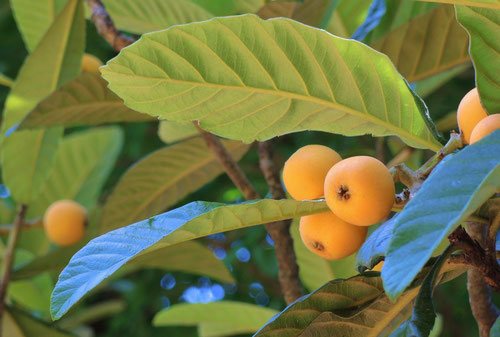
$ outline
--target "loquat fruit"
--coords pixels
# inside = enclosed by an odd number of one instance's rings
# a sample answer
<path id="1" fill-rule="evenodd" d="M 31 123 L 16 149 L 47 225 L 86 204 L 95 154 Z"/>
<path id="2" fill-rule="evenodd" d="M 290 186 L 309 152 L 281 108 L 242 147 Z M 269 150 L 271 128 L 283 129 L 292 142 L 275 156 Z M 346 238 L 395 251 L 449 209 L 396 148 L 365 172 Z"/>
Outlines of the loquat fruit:
<path id="1" fill-rule="evenodd" d="M 299 229 L 301 238 L 306 247 L 314 253 L 326 259 L 332 260 L 346 257 L 356 252 L 361 246 L 366 239 L 367 231 L 367 227 L 361 227 L 352 225 L 344 221 L 331 212 L 325 212 L 317 214 L 302 217 L 300 220 Z"/>
<path id="2" fill-rule="evenodd" d="M 99 69 L 99 67 L 103 65 L 103 63 L 96 56 L 89 54 L 85 53 L 82 59 L 81 71 L 84 72 L 91 73 L 100 74 Z"/>
<path id="3" fill-rule="evenodd" d="M 471 134 L 476 125 L 483 119 L 487 117 L 487 114 L 481 104 L 479 94 L 477 88 L 474 88 L 467 93 L 463 98 L 460 103 L 457 112 L 457 122 L 463 137 L 464 142 L 468 144 L 470 143 Z"/>
<path id="4" fill-rule="evenodd" d="M 470 139 L 470 145 L 478 141 L 496 130 L 500 129 L 500 114 L 493 114 L 483 119 L 476 125 L 471 134 Z"/>
<path id="5" fill-rule="evenodd" d="M 331 167 L 342 159 L 339 154 L 330 148 L 322 145 L 308 145 L 299 149 L 285 162 L 283 170 L 283 182 L 289 194 L 296 200 L 306 200 L 319 198 L 323 196 L 323 184 L 327 173 Z"/>
<path id="6" fill-rule="evenodd" d="M 359 226 L 369 226 L 378 223 L 386 218 L 390 213 L 394 202 L 395 194 L 395 187 L 391 174 L 384 164 L 375 158 L 367 156 L 355 156 L 341 161 L 333 166 L 327 174 L 324 185 L 325 198 L 328 206 L 338 217 L 347 222 Z"/>
<path id="7" fill-rule="evenodd" d="M 54 243 L 61 246 L 68 246 L 76 243 L 84 237 L 87 220 L 87 216 L 86 209 L 75 201 L 69 200 L 59 200 L 50 205 L 45 212 L 43 220 L 45 232 L 49 240 Z"/>

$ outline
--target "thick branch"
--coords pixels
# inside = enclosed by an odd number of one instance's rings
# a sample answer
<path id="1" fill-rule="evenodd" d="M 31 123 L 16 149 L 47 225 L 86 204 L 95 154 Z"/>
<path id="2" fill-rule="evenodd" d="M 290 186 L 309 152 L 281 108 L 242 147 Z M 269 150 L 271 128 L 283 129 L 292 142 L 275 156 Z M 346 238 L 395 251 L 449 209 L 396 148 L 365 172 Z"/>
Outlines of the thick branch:
<path id="1" fill-rule="evenodd" d="M 24 222 L 25 214 L 26 216 L 27 206 L 25 205 L 21 205 L 15 219 L 13 227 L 10 233 L 8 242 L 7 247 L 4 254 L 3 261 L 3 268 L 2 277 L 0 285 L 0 327 L 2 327 L 4 325 L 2 320 L 5 309 L 5 298 L 7 293 L 8 285 L 10 280 L 15 253 L 15 249 L 18 239 L 21 227 Z M 2 329 L 0 328 L 0 333 L 0 337 L 2 336 Z"/>
<path id="2" fill-rule="evenodd" d="M 282 287 L 285 300 L 288 304 L 294 301 L 301 296 L 301 287 L 299 279 L 299 268 L 296 261 L 295 252 L 293 246 L 293 240 L 290 234 L 290 230 L 291 220 L 286 220 L 266 225 L 267 230 L 275 244 L 276 257 L 277 257 L 279 267 L 279 279 Z M 286 195 L 281 183 L 279 170 L 274 164 L 272 146 L 271 141 L 259 142 L 259 164 L 274 199 L 285 199 Z"/>
<path id="3" fill-rule="evenodd" d="M 135 39 L 118 31 L 103 4 L 100 0 L 86 0 L 92 14 L 92 20 L 94 23 L 99 34 L 112 46 L 114 50 L 119 51 L 125 47 L 133 43 Z"/>
<path id="4" fill-rule="evenodd" d="M 498 310 L 492 302 L 491 295 L 491 290 L 485 282 L 486 278 L 484 272 L 472 269 L 467 272 L 467 287 L 469 295 L 469 300 L 472 312 L 479 329 L 480 337 L 488 337 L 491 328 L 499 314 Z M 469 232 L 471 236 L 471 241 L 476 240 L 472 243 L 478 244 L 485 244 L 487 235 L 486 231 L 487 227 L 481 224 L 475 224 L 473 223 L 469 225 Z M 484 261 L 487 263 L 493 268 L 493 264 L 498 271 L 498 265 L 495 259 L 492 261 Z M 500 285 L 500 271 L 496 276 L 496 280 Z M 490 258 L 487 254 L 485 258 Z"/>

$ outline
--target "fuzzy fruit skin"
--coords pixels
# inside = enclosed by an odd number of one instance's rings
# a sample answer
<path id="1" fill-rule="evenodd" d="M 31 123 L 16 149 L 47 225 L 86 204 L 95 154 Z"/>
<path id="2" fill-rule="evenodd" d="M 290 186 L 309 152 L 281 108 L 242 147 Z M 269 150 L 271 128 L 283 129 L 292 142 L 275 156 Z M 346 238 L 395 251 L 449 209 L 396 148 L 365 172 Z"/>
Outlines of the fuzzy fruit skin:
<path id="1" fill-rule="evenodd" d="M 466 144 L 470 143 L 471 134 L 476 125 L 483 119 L 487 117 L 487 114 L 481 104 L 479 94 L 477 88 L 474 88 L 465 95 L 461 101 L 458 108 L 457 113 L 457 122 L 461 132 L 463 136 L 463 139 Z"/>
<path id="2" fill-rule="evenodd" d="M 352 225 L 342 220 L 331 212 L 325 212 L 317 214 L 302 217 L 300 220 L 299 229 L 301 238 L 306 247 L 314 253 L 326 259 L 331 260 L 341 259 L 355 253 L 361 246 L 366 239 L 367 231 L 367 227 L 361 227 Z"/>
<path id="3" fill-rule="evenodd" d="M 285 162 L 283 170 L 283 182 L 289 194 L 296 200 L 306 200 L 319 198 L 323 196 L 323 186 L 326 175 L 330 168 L 337 163 L 342 160 L 339 154 L 330 148 L 322 145 L 308 145 L 299 149 Z"/>
<path id="4" fill-rule="evenodd" d="M 327 174 L 324 185 L 325 197 L 328 206 L 338 217 L 347 222 L 359 226 L 369 226 L 380 222 L 386 218 L 390 213 L 394 202 L 395 194 L 395 187 L 391 174 L 384 164 L 375 158 L 367 156 L 356 156 L 345 159 L 334 165 Z"/>
<path id="5" fill-rule="evenodd" d="M 96 74 L 100 74 L 99 69 L 99 67 L 103 65 L 103 63 L 96 56 L 89 54 L 85 53 L 82 59 L 82 63 L 81 68 L 82 72 L 92 73 Z"/>
<path id="6" fill-rule="evenodd" d="M 85 229 L 87 221 L 87 213 L 85 208 L 79 204 L 71 200 L 59 200 L 50 205 L 45 212 L 43 220 L 45 232 L 49 240 L 54 243 L 61 246 L 67 246 L 75 244 L 83 238 L 85 234 Z"/>
<path id="7" fill-rule="evenodd" d="M 473 130 L 470 139 L 470 145 L 478 141 L 484 137 L 490 134 L 496 130 L 500 129 L 500 114 L 493 114 L 481 120 L 476 126 Z"/>

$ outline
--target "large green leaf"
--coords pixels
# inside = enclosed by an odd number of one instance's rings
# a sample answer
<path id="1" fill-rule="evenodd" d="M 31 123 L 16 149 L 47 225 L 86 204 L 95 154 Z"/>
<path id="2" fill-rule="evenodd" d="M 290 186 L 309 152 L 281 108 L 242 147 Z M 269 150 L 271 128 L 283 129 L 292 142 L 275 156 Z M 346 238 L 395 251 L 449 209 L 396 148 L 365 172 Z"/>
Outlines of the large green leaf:
<path id="1" fill-rule="evenodd" d="M 498 93 L 500 92 L 500 80 L 498 75 L 500 72 L 500 62 L 498 61 L 500 54 L 500 40 L 497 35 L 500 30 L 500 3 L 497 2 L 497 9 L 485 9 L 472 7 L 456 6 L 457 18 L 470 35 L 470 52 L 474 65 L 476 73 L 476 82 L 481 98 L 481 102 L 490 114 L 500 113 L 500 98 Z"/>
<path id="2" fill-rule="evenodd" d="M 381 38 L 371 42 L 371 46 L 389 56 L 403 76 L 410 82 L 418 81 L 465 63 L 469 62 L 468 48 L 468 36 L 456 20 L 453 6 L 439 6 L 426 13 L 415 17 L 386 34 Z"/>
<path id="3" fill-rule="evenodd" d="M 350 136 L 372 134 L 376 136 L 397 135 L 413 147 L 437 149 L 439 144 L 433 135 L 433 128 L 421 100 L 416 97 L 385 56 L 356 41 L 339 38 L 320 30 L 283 18 L 264 21 L 253 15 L 235 17 L 219 18 L 204 22 L 172 27 L 164 31 L 143 35 L 139 41 L 125 49 L 102 69 L 104 78 L 110 83 L 110 88 L 124 100 L 125 104 L 135 110 L 174 121 L 187 121 L 198 120 L 203 128 L 218 135 L 247 142 L 262 140 L 289 133 L 305 130 L 315 130 L 339 133 Z"/>
<path id="4" fill-rule="evenodd" d="M 123 142 L 123 132 L 117 127 L 102 127 L 71 134 L 63 139 L 57 151 L 51 172 L 40 193 L 29 207 L 29 216 L 40 216 L 52 202 L 63 199 L 75 200 L 88 209 L 94 208 L 101 190 L 107 178 L 110 173 L 121 150 Z"/>
<path id="5" fill-rule="evenodd" d="M 107 123 L 146 121 L 154 119 L 151 116 L 139 113 L 127 108 L 117 96 L 107 88 L 107 84 L 99 75 L 91 73 L 82 73 L 79 77 L 66 84 L 39 103 L 26 117 L 21 123 L 19 129 L 58 126 L 96 125 Z"/>
<path id="6" fill-rule="evenodd" d="M 132 259 L 145 252 L 191 240 L 208 235 L 301 216 L 325 211 L 328 206 L 322 201 L 267 200 L 267 199 L 234 205 L 226 205 L 218 203 L 202 202 L 192 202 L 181 207 L 131 225 L 114 230 L 92 240 L 72 258 L 68 265 L 61 274 L 54 290 L 51 301 L 51 315 L 57 320 L 86 294 Z"/>
<path id="7" fill-rule="evenodd" d="M 395 224 L 396 218 L 397 216 L 394 217 L 379 226 L 373 233 L 372 232 L 358 252 L 356 263 L 360 272 L 364 271 L 367 269 L 371 269 L 381 261 L 386 254 Z"/>
<path id="8" fill-rule="evenodd" d="M 431 1 L 441 3 L 450 4 L 461 5 L 477 7 L 480 7 L 496 9 L 500 9 L 500 4 L 498 0 L 418 0 L 421 1 L 426 1 L 424 2 Z"/>
<path id="9" fill-rule="evenodd" d="M 143 0 L 139 1 L 133 0 L 103 0 L 104 3 L 113 20 L 119 29 L 139 34 L 164 29 L 170 26 L 174 25 L 206 20 L 214 16 L 213 14 L 189 0 Z"/>
<path id="10" fill-rule="evenodd" d="M 313 291 L 332 279 L 339 278 L 347 278 L 356 275 L 355 260 L 355 254 L 338 261 L 328 261 L 318 256 L 307 249 L 300 238 L 298 223 L 294 222 L 290 229 L 294 245 L 294 249 L 299 267 L 299 275 L 303 285 L 310 291 Z"/>
<path id="11" fill-rule="evenodd" d="M 384 287 L 391 298 L 395 298 L 405 290 L 410 284 L 443 240 L 471 214 L 500 189 L 500 167 L 498 159 L 494 154 L 500 152 L 500 131 L 496 131 L 479 142 L 465 148 L 458 153 L 447 157 L 439 164 L 416 194 L 397 217 L 382 273 L 384 281 Z"/>
<path id="12" fill-rule="evenodd" d="M 276 316 L 253 336 L 258 337 L 371 337 L 385 337 L 410 315 L 413 301 L 417 295 L 419 286 L 410 289 L 394 302 L 383 294 L 382 283 L 378 273 L 371 272 L 344 280 L 333 280 L 310 294 L 303 297 L 298 300 Z M 463 269 L 454 269 L 448 268 L 440 277 L 439 282 L 445 282 L 455 278 L 463 273 Z"/>
<path id="13" fill-rule="evenodd" d="M 159 137 L 164 143 L 169 144 L 173 143 L 190 138 L 196 135 L 199 135 L 199 132 L 194 125 L 190 122 L 185 122 L 181 123 L 177 122 L 167 121 L 164 120 L 159 123 L 158 134 Z"/>
<path id="14" fill-rule="evenodd" d="M 19 122 L 39 101 L 58 87 L 78 74 L 85 41 L 85 26 L 82 3 L 76 0 L 68 2 L 30 56 L 28 57 L 20 71 L 6 102 L 2 127 L 2 134 Z M 29 203 L 33 196 L 37 194 L 48 174 L 62 130 L 58 129 L 47 129 L 49 130 L 27 131 L 15 133 L 3 140 L 1 158 L 3 182 L 9 187 L 15 200 L 21 203 Z"/>
<path id="15" fill-rule="evenodd" d="M 231 336 L 239 334 L 246 334 L 255 332 L 278 312 L 274 310 L 251 304 L 241 302 L 225 301 L 202 304 L 178 304 L 163 310 L 156 314 L 153 320 L 153 325 L 158 326 L 199 326 L 200 336 L 211 337 Z M 211 334 L 207 330 L 212 330 Z"/>
<path id="16" fill-rule="evenodd" d="M 39 0 L 35 1 L 29 0 L 10 0 L 11 7 L 19 30 L 22 36 L 28 50 L 33 51 L 37 45 L 47 31 L 59 12 L 60 12 L 68 0 Z"/>
<path id="17" fill-rule="evenodd" d="M 249 13 L 255 13 L 267 2 L 264 0 L 191 0 L 192 2 L 197 4 L 212 13 L 216 16 L 224 16 L 240 14 Z"/>
<path id="18" fill-rule="evenodd" d="M 155 215 L 180 201 L 185 197 L 223 173 L 223 169 L 214 154 L 207 147 L 202 138 L 195 138 L 158 150 L 147 156 L 130 168 L 122 177 L 115 187 L 103 209 L 101 221 L 101 232 L 105 232 L 140 220 Z M 226 147 L 237 161 L 247 152 L 249 146 L 238 142 L 224 142 Z"/>

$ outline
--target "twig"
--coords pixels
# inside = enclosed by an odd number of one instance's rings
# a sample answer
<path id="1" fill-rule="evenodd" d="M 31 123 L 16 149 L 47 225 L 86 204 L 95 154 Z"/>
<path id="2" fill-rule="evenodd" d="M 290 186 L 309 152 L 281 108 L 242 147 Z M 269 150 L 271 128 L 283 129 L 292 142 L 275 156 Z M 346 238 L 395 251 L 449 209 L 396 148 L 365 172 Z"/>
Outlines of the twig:
<path id="1" fill-rule="evenodd" d="M 404 147 L 399 153 L 394 156 L 394 158 L 389 161 L 386 165 L 389 168 L 405 162 L 409 159 L 414 152 L 415 151 L 413 148 L 409 147 Z"/>
<path id="2" fill-rule="evenodd" d="M 429 176 L 432 171 L 441 161 L 444 157 L 450 154 L 463 147 L 463 143 L 460 134 L 455 132 L 451 132 L 449 141 L 433 156 L 423 165 L 416 172 L 420 179 L 425 180 Z"/>
<path id="3" fill-rule="evenodd" d="M 484 270 L 470 269 L 467 274 L 467 288 L 469 295 L 469 299 L 471 310 L 479 328 L 480 337 L 488 337 L 491 328 L 499 314 L 498 310 L 492 302 L 491 295 L 491 291 L 486 283 L 489 284 L 488 279 L 492 275 L 487 275 Z M 464 237 L 462 242 L 459 243 L 463 246 L 466 245 L 474 246 L 477 252 L 481 248 L 480 243 L 484 244 L 486 240 L 486 227 L 481 224 L 469 224 L 469 230 L 470 236 Z M 483 263 L 487 269 L 496 269 L 497 273 L 494 279 L 498 290 L 500 287 L 500 272 L 496 260 L 491 261 L 488 255 L 485 254 Z M 461 229 L 461 235 L 464 236 L 465 230 Z"/>
<path id="4" fill-rule="evenodd" d="M 43 222 L 41 221 L 37 221 L 35 222 L 24 222 L 21 226 L 21 230 L 27 230 L 39 228 L 43 227 Z M 9 234 L 15 225 L 12 224 L 3 224 L 1 225 L 0 226 L 0 236 L 10 235 Z"/>
<path id="5" fill-rule="evenodd" d="M 279 278 L 285 300 L 288 304 L 294 301 L 302 295 L 299 277 L 299 268 L 296 261 L 295 252 L 293 248 L 293 240 L 290 234 L 290 230 L 291 220 L 286 220 L 266 225 L 267 230 L 275 244 L 275 249 L 279 267 Z M 286 195 L 281 183 L 279 171 L 274 162 L 272 144 L 270 141 L 258 143 L 259 149 L 259 160 L 260 168 L 270 189 L 270 191 L 274 199 L 285 199 Z"/>
<path id="6" fill-rule="evenodd" d="M 385 162 L 385 139 L 384 137 L 380 137 L 375 139 L 375 148 L 376 158 L 382 162 Z"/>
<path id="7" fill-rule="evenodd" d="M 125 47 L 133 43 L 135 39 L 118 31 L 103 4 L 100 0 L 85 0 L 90 9 L 92 14 L 91 18 L 95 25 L 99 34 L 112 46 L 114 50 L 119 51 Z"/>
<path id="8" fill-rule="evenodd" d="M 3 261 L 3 266 L 2 277 L 0 285 L 0 327 L 4 326 L 3 325 L 3 316 L 5 309 L 5 298 L 7 293 L 8 285 L 10 280 L 15 254 L 15 249 L 22 224 L 24 223 L 24 219 L 26 215 L 27 207 L 26 205 L 21 205 L 15 219 L 13 228 L 10 233 L 7 246 L 4 254 Z M 0 329 L 0 337 L 2 336 L 3 329 Z"/>

